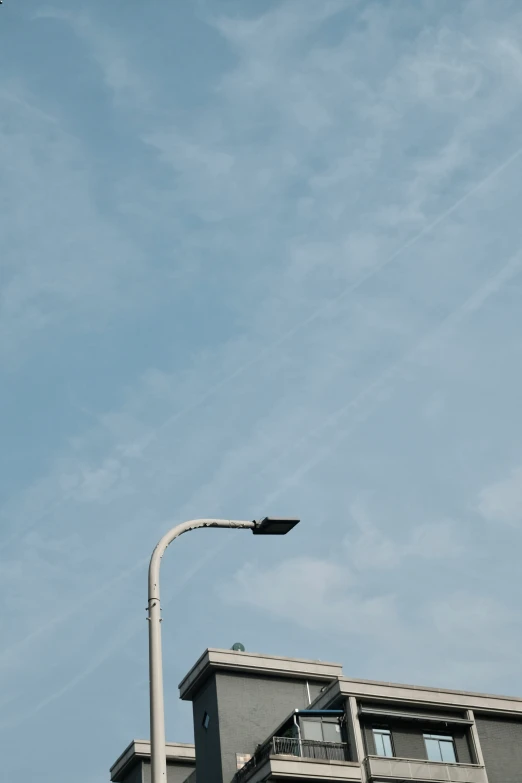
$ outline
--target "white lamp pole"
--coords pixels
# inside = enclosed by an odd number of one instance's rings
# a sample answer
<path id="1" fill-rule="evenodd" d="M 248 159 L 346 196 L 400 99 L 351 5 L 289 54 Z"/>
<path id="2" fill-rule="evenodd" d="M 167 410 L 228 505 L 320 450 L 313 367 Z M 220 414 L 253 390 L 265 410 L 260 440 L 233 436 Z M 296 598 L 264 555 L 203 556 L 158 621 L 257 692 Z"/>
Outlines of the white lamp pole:
<path id="1" fill-rule="evenodd" d="M 284 535 L 298 523 L 298 519 L 281 519 L 265 518 L 259 521 L 222 520 L 218 519 L 199 519 L 186 522 L 171 529 L 159 542 L 153 552 L 150 562 L 148 576 L 148 611 L 149 631 L 149 681 L 152 783 L 167 783 L 165 725 L 161 633 L 161 615 L 159 577 L 161 560 L 166 549 L 173 540 L 189 530 L 208 527 L 243 529 L 251 529 L 254 534 L 269 535 Z"/>

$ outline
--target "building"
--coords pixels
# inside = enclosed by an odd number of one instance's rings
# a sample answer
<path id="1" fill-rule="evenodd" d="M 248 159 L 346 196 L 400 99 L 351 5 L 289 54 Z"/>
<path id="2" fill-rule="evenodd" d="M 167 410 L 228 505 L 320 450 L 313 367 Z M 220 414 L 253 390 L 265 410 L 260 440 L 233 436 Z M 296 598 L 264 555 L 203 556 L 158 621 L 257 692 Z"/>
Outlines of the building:
<path id="1" fill-rule="evenodd" d="M 435 688 L 349 679 L 338 664 L 208 648 L 179 685 L 181 699 L 193 702 L 194 745 L 168 744 L 168 783 L 264 783 L 270 781 L 305 783 L 343 781 L 374 783 L 415 781 L 419 783 L 522 783 L 522 699 Z M 148 783 L 150 779 L 150 745 L 144 741 L 133 741 L 110 770 L 113 783 Z"/>

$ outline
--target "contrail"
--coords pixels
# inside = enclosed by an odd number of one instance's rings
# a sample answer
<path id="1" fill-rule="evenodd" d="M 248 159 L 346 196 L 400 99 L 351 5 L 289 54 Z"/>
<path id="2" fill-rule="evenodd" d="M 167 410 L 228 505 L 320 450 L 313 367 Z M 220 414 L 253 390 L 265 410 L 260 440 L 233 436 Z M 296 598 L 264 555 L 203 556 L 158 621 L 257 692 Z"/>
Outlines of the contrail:
<path id="1" fill-rule="evenodd" d="M 145 634 L 145 622 L 140 623 L 133 617 L 131 621 L 125 624 L 123 632 L 120 624 L 111 643 L 98 653 L 86 668 L 77 674 L 59 689 L 50 694 L 27 711 L 13 719 L 0 724 L 0 729 L 11 728 L 19 725 L 39 712 L 49 704 L 59 699 L 96 671 L 100 666 L 140 632 L 141 627 Z M 186 586 L 216 554 L 225 548 L 226 542 L 212 548 L 189 569 L 178 583 L 175 589 L 169 593 L 167 600 L 162 602 L 165 608 Z M 128 570 L 125 575 L 142 565 L 144 561 L 140 561 Z M 97 591 L 96 595 L 101 592 L 116 580 L 112 580 Z M 95 595 L 91 593 L 90 600 Z M 142 618 L 145 620 L 145 611 Z"/>
<path id="2" fill-rule="evenodd" d="M 430 346 L 433 340 L 448 332 L 472 312 L 478 312 L 487 300 L 522 271 L 522 259 L 519 252 L 509 260 L 500 271 L 493 275 L 447 316 L 434 328 L 427 331 L 415 345 L 347 403 L 332 413 L 317 427 L 294 444 L 292 450 L 319 434 L 330 426 L 337 423 L 352 409 L 356 410 L 364 402 L 383 389 L 402 367 L 410 362 Z M 133 621 L 131 629 L 123 637 L 119 631 L 116 642 L 107 648 L 83 671 L 78 674 L 59 690 L 44 699 L 27 713 L 11 722 L 2 724 L 2 728 L 17 725 L 66 693 L 95 671 L 110 657 L 138 632 L 137 624 Z M 367 420 L 375 408 L 363 412 L 349 428 L 345 428 L 335 439 L 335 444 L 331 442 L 318 452 L 314 458 L 302 464 L 278 489 L 267 496 L 264 503 L 268 505 L 282 495 L 289 485 L 300 479 L 314 467 L 325 459 L 337 444 L 351 434 L 360 423 Z M 166 603 L 170 601 L 204 566 L 210 558 L 225 547 L 225 542 L 220 546 L 213 548 L 186 573 L 182 581 Z M 103 591 L 111 584 L 127 575 L 143 565 L 145 561 L 141 560 L 121 575 L 100 588 L 83 601 L 82 606 Z M 36 634 L 33 633 L 20 643 L 7 650 L 5 655 L 24 644 Z M 40 633 L 57 624 L 58 619 L 49 623 L 36 633 Z M 287 451 L 277 456 L 276 461 L 280 459 Z M 67 613 L 67 618 L 76 611 Z"/>
<path id="3" fill-rule="evenodd" d="M 308 317 L 301 321 L 262 349 L 253 357 L 211 387 L 190 404 L 167 419 L 150 433 L 148 437 L 140 444 L 142 448 L 146 448 L 163 429 L 173 424 L 180 418 L 194 410 L 211 397 L 224 386 L 244 372 L 307 326 L 358 289 L 432 231 L 455 212 L 470 198 L 482 189 L 500 174 L 522 155 L 522 146 L 444 211 L 427 226 L 407 241 L 380 263 L 370 269 L 356 281 L 346 287 L 337 295 L 311 313 Z"/>
<path id="4" fill-rule="evenodd" d="M 33 642 L 48 631 L 60 625 L 75 615 L 91 602 L 101 596 L 106 592 L 131 576 L 139 570 L 144 569 L 148 561 L 148 558 L 143 558 L 132 566 L 122 571 L 79 601 L 75 601 L 73 606 L 68 610 L 57 615 L 44 624 L 35 629 L 22 639 L 16 642 L 9 647 L 2 650 L 0 657 L 0 666 L 5 665 L 13 654 L 19 654 L 28 644 Z"/>
<path id="5" fill-rule="evenodd" d="M 491 277 L 482 285 L 462 304 L 433 329 L 429 330 L 418 342 L 397 361 L 390 366 L 379 376 L 347 403 L 332 413 L 317 427 L 305 435 L 289 449 L 276 457 L 271 463 L 278 460 L 287 453 L 294 450 L 332 425 L 337 424 L 352 409 L 357 410 L 363 402 L 377 394 L 391 391 L 386 385 L 402 367 L 413 360 L 427 348 L 433 340 L 453 328 L 471 312 L 477 312 L 488 299 L 522 271 L 522 260 L 518 252 L 501 270 Z M 324 459 L 334 449 L 334 443 L 330 442 L 310 460 L 304 463 L 286 480 L 284 485 L 266 497 L 265 503 L 268 504 L 280 497 L 290 484 L 301 478 Z M 367 420 L 373 409 L 371 409 L 358 418 L 352 426 L 337 434 L 334 440 L 336 444 L 344 439 L 361 423 Z"/>
<path id="6" fill-rule="evenodd" d="M 239 366 L 232 372 L 210 387 L 188 405 L 166 419 L 159 425 L 151 430 L 148 436 L 133 443 L 143 451 L 149 447 L 159 433 L 196 409 L 237 377 L 255 365 L 302 329 L 312 323 L 337 304 L 353 293 L 432 231 L 455 212 L 468 200 L 491 182 L 522 155 L 522 147 L 520 147 L 448 208 L 439 214 L 433 221 L 407 241 L 380 263 L 370 269 L 356 281 L 342 290 L 338 295 L 321 306 L 304 319 L 263 348 L 250 359 Z M 36 517 L 22 532 L 12 533 L 0 546 L 0 552 L 16 539 L 35 528 L 39 522 L 74 496 L 74 490 L 65 493 Z"/>

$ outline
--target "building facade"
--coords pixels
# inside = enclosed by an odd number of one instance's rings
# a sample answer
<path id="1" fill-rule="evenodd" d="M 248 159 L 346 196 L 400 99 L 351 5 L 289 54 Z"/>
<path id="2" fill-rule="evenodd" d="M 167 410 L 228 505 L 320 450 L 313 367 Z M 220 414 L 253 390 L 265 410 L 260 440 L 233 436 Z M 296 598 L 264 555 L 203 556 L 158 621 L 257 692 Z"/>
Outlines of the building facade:
<path id="1" fill-rule="evenodd" d="M 180 697 L 193 703 L 194 745 L 168 744 L 168 783 L 262 783 L 273 781 L 300 783 L 320 781 L 357 781 L 361 783 L 434 783 L 522 783 L 522 699 L 346 678 L 338 664 L 225 650 L 208 649 L 180 683 Z M 150 779 L 150 743 L 134 740 L 111 769 L 113 783 L 148 783 Z"/>

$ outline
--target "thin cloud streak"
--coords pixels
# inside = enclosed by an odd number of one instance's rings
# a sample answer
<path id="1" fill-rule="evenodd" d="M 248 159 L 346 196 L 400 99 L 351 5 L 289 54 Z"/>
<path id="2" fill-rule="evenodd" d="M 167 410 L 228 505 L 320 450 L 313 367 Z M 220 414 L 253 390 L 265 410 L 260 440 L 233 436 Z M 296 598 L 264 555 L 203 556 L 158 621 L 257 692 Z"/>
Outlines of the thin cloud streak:
<path id="1" fill-rule="evenodd" d="M 469 313 L 478 311 L 483 304 L 504 285 L 520 273 L 522 266 L 522 261 L 518 255 L 508 261 L 500 271 L 493 275 L 435 327 L 430 329 L 405 353 L 347 403 L 323 419 L 320 424 L 272 458 L 270 462 L 271 469 L 287 455 L 300 449 L 312 439 L 317 437 L 344 418 L 351 411 L 356 410 L 374 395 L 379 394 L 381 399 L 374 400 L 373 407 L 361 413 L 353 423 L 341 433 L 336 431 L 333 445 L 329 444 L 320 451 L 316 457 L 303 464 L 288 477 L 280 488 L 267 495 L 263 503 L 268 506 L 278 499 L 296 480 L 301 478 L 314 467 L 325 459 L 338 443 L 351 435 L 384 401 L 392 388 L 389 382 L 406 365 L 411 362 L 435 340 L 455 326 Z M 131 576 L 147 562 L 149 558 L 138 561 L 132 566 L 91 593 L 73 609 L 58 616 L 9 648 L 3 651 L 0 661 L 5 660 L 14 652 L 18 651 L 43 634 L 75 615 L 97 597 L 113 585 Z M 508 165 L 507 161 L 474 189 L 481 187 L 497 173 Z M 200 566 L 196 566 L 189 579 L 200 571 L 208 561 L 205 557 Z M 92 670 L 90 666 L 84 675 L 87 676 L 106 660 L 107 655 Z M 522 153 L 522 148 L 507 160 L 511 162 Z M 82 680 L 83 676 L 78 679 L 74 678 L 73 685 Z M 261 469 L 260 476 L 267 471 Z"/>
<path id="2" fill-rule="evenodd" d="M 143 618 L 139 623 L 133 616 L 130 622 L 124 623 L 124 630 L 119 626 L 108 644 L 98 653 L 87 667 L 77 674 L 58 690 L 48 695 L 34 706 L 14 719 L 0 723 L 0 729 L 12 728 L 20 725 L 36 715 L 52 703 L 60 699 L 93 674 L 107 661 L 112 658 L 140 633 L 146 634 L 146 626 Z M 163 608 L 167 607 L 185 588 L 204 567 L 221 551 L 225 548 L 226 542 L 216 547 L 212 548 L 190 568 L 178 583 L 176 589 L 172 591 L 166 591 L 167 598 L 161 601 Z M 145 561 L 138 561 L 135 565 L 88 596 L 83 605 L 68 613 L 64 619 L 69 619 L 96 597 L 104 592 L 116 582 L 126 578 L 130 574 L 143 567 Z M 50 630 L 51 625 L 58 625 L 58 622 L 50 624 L 43 630 Z M 16 698 L 16 694 L 8 701 L 11 702 Z M 145 681 L 140 680 L 137 686 Z M 20 644 L 25 644 L 26 639 Z"/>
<path id="3" fill-rule="evenodd" d="M 268 506 L 280 498 L 292 483 L 301 478 L 330 454 L 340 442 L 348 437 L 375 412 L 379 403 L 383 403 L 382 392 L 390 393 L 391 387 L 389 382 L 404 366 L 413 361 L 436 340 L 460 323 L 468 314 L 478 312 L 488 299 L 522 271 L 522 258 L 518 255 L 509 260 L 500 271 L 493 275 L 435 327 L 427 331 L 413 347 L 369 384 L 349 402 L 331 414 L 318 426 L 304 436 L 289 449 L 279 453 L 271 462 L 272 466 L 290 452 L 298 449 L 346 416 L 351 410 L 355 410 L 376 393 L 381 393 L 381 399 L 374 401 L 373 407 L 359 415 L 352 425 L 336 433 L 333 444 L 329 444 L 319 452 L 317 456 L 301 465 L 284 483 L 280 488 L 266 496 L 262 504 Z M 38 708 L 39 710 L 55 699 L 61 696 L 95 671 L 111 656 L 121 649 L 139 631 L 135 628 L 129 635 L 122 638 L 121 643 L 110 647 L 110 651 L 98 659 L 82 673 L 74 678 L 55 696 L 47 697 Z M 84 604 L 88 603 L 114 583 L 132 574 L 146 562 L 142 560 L 86 598 Z M 224 548 L 225 543 L 207 555 L 193 567 L 181 584 L 186 586 L 205 566 L 211 557 Z M 77 613 L 82 606 L 67 614 L 67 618 Z M 57 623 L 53 622 L 43 628 L 41 632 L 49 629 Z M 19 643 L 24 645 L 34 634 Z M 178 593 L 179 588 L 168 600 L 165 605 Z"/>
<path id="4" fill-rule="evenodd" d="M 241 365 L 199 397 L 191 404 L 167 419 L 149 435 L 146 441 L 139 444 L 142 449 L 147 448 L 159 432 L 170 426 L 185 415 L 192 412 L 209 399 L 217 392 L 241 374 L 253 366 L 304 328 L 312 323 L 349 295 L 355 292 L 363 285 L 388 266 L 453 214 L 467 201 L 491 182 L 518 159 L 522 154 L 522 146 L 512 154 L 442 213 L 426 227 L 416 234 L 385 259 L 359 278 L 356 282 L 348 286 L 338 295 L 317 309 L 307 317 L 260 351 L 249 361 Z"/>
<path id="5" fill-rule="evenodd" d="M 69 620 L 87 607 L 93 601 L 97 599 L 109 590 L 121 582 L 126 580 L 133 576 L 136 572 L 144 568 L 150 558 L 146 558 L 138 561 L 132 566 L 122 571 L 90 593 L 72 604 L 69 610 L 62 612 L 43 625 L 35 629 L 29 634 L 9 647 L 3 649 L 0 655 L 0 665 L 5 664 L 13 654 L 18 654 L 30 643 L 35 642 L 38 638 L 51 630 L 53 630 L 63 623 Z M 0 706 L 4 706 L 6 702 L 2 702 Z"/>
<path id="6" fill-rule="evenodd" d="M 78 14 L 58 0 L 55 12 L 17 14 L 15 27 L 0 30 L 9 61 L 0 85 L 6 115 L 1 131 L 10 196 L 3 211 L 7 241 L 7 376 L 1 392 L 8 436 L 0 517 L 4 604 L 2 628 L 9 647 L 0 652 L 7 778 L 30 774 L 39 758 L 44 783 L 60 783 L 82 752 L 80 734 L 69 718 L 81 698 L 97 753 L 84 764 L 86 780 L 115 757 L 123 735 L 146 732 L 146 555 L 169 522 L 204 514 L 228 516 L 301 511 L 306 518 L 297 535 L 270 548 L 272 567 L 264 570 L 262 549 L 222 533 L 219 557 L 210 533 L 169 554 L 164 584 L 176 594 L 183 579 L 192 580 L 180 607 L 165 610 L 165 659 L 174 687 L 192 647 L 225 640 L 240 623 L 249 650 L 322 657 L 320 635 L 268 612 L 261 624 L 249 608 L 220 605 L 216 585 L 229 584 L 247 557 L 271 596 L 310 582 L 310 569 L 340 577 L 326 596 L 330 654 L 384 681 L 405 670 L 418 683 L 430 679 L 511 692 L 520 690 L 516 638 L 520 480 L 519 391 L 522 385 L 520 220 L 520 81 L 518 71 L 522 14 L 510 4 L 443 0 L 436 7 L 368 1 L 329 21 L 284 0 L 245 14 L 242 0 L 228 0 L 219 21 L 187 4 L 162 4 L 148 14 L 146 30 L 134 8 L 125 14 L 96 0 Z M 344 594 L 344 576 L 353 580 L 338 608 L 388 631 L 385 650 L 364 634 L 346 634 L 328 608 Z M 169 688 L 172 739 L 190 738 L 191 725 Z M 57 730 L 65 738 L 61 771 L 45 761 Z M 410 573 L 417 568 L 425 590 L 412 603 Z M 285 562 L 297 567 L 278 590 L 269 574 L 288 576 Z M 186 616 L 188 636 L 178 637 L 175 625 Z M 474 589 L 458 597 L 463 574 Z M 27 753 L 26 732 L 35 732 Z"/>
<path id="7" fill-rule="evenodd" d="M 414 346 L 369 384 L 351 400 L 324 419 L 320 425 L 287 450 L 275 458 L 275 462 L 288 452 L 303 445 L 332 425 L 337 424 L 350 410 L 355 409 L 376 393 L 389 393 L 392 388 L 388 382 L 406 365 L 412 362 L 438 338 L 460 322 L 467 314 L 478 312 L 488 299 L 522 271 L 522 257 L 518 254 L 507 262 L 501 270 L 492 276 L 434 328 L 427 331 Z M 280 488 L 266 497 L 264 502 L 268 505 L 280 497 L 296 480 L 300 479 L 330 454 L 342 440 L 346 439 L 361 423 L 366 422 L 383 400 L 382 396 L 372 408 L 360 415 L 353 425 L 334 435 L 333 442 L 320 449 L 315 457 L 305 463 L 288 477 Z"/>
<path id="8" fill-rule="evenodd" d="M 465 203 L 484 188 L 516 161 L 522 154 L 522 147 L 520 147 L 457 200 L 447 209 L 441 213 L 427 226 L 408 240 L 389 256 L 362 276 L 357 281 L 343 289 L 339 295 L 331 299 L 259 352 L 251 359 L 238 367 L 231 373 L 215 384 L 193 402 L 166 419 L 149 433 L 146 438 L 134 441 L 131 445 L 139 448 L 141 454 L 155 441 L 160 433 L 175 424 L 185 416 L 193 412 L 210 399 L 219 391 L 270 354 L 300 331 L 315 321 L 337 304 L 353 293 L 435 229 L 453 214 Z M 18 530 L 0 544 L 0 552 L 20 537 L 31 531 L 52 512 L 63 506 L 73 495 L 73 490 L 59 497 L 35 519 L 21 531 Z M 112 453 L 116 454 L 117 448 Z"/>

